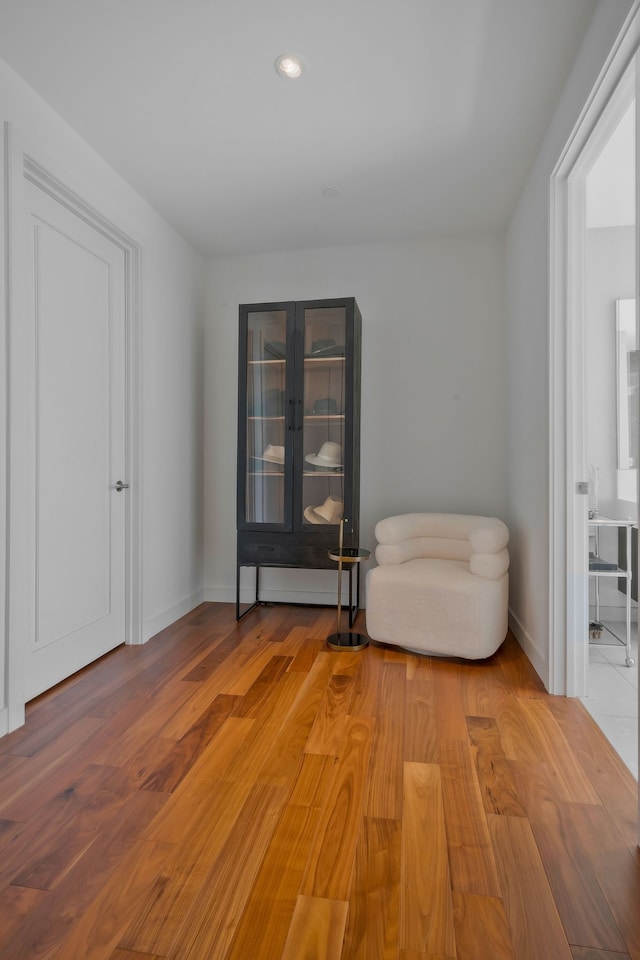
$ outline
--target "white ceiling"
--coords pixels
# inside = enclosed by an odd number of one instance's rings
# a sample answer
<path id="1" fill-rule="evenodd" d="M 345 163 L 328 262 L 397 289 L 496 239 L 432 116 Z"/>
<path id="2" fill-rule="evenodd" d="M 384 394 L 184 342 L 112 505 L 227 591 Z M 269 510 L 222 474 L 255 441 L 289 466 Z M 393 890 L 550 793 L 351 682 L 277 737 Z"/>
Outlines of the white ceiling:
<path id="1" fill-rule="evenodd" d="M 0 0 L 0 56 L 206 256 L 328 245 L 419 238 L 432 234 L 504 228 L 596 5 L 594 0 L 61 0 Z M 293 51 L 305 57 L 309 70 L 299 82 L 280 79 L 273 66 L 277 55 Z M 324 198 L 323 189 L 338 190 L 338 197 Z"/>

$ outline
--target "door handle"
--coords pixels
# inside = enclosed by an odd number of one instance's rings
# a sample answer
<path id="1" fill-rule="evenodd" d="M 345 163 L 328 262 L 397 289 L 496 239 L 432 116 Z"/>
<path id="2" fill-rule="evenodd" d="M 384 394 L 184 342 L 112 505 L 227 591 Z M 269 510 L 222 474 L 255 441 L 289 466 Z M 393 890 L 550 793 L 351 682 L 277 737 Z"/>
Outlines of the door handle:
<path id="1" fill-rule="evenodd" d="M 117 492 L 121 492 L 124 490 L 129 488 L 129 484 L 123 482 L 119 480 L 120 481 L 117 481 L 114 488 Z"/>

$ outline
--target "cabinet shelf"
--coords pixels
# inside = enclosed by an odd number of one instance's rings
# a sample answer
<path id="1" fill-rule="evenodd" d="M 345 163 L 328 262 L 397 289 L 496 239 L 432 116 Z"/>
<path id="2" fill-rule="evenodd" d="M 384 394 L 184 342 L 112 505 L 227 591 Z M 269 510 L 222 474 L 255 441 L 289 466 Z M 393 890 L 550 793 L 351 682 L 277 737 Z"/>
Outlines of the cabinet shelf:
<path id="1" fill-rule="evenodd" d="M 631 655 L 631 589 L 633 574 L 632 554 L 631 547 L 632 540 L 631 533 L 632 529 L 637 527 L 636 522 L 600 516 L 596 518 L 589 518 L 589 527 L 594 531 L 595 541 L 595 550 L 589 553 L 588 562 L 588 576 L 594 579 L 595 595 L 595 619 L 592 623 L 602 628 L 600 621 L 600 606 L 599 583 L 601 579 L 614 579 L 626 581 L 625 626 L 625 665 L 630 668 L 635 662 Z M 620 566 L 620 556 L 617 562 L 604 561 L 600 556 L 600 530 L 606 527 L 626 530 L 626 569 Z"/>
<path id="2" fill-rule="evenodd" d="M 304 472 L 303 475 L 304 479 L 311 478 L 344 478 L 344 472 L 336 472 L 327 470 L 329 471 L 314 471 Z"/>
<path id="3" fill-rule="evenodd" d="M 342 414 L 304 414 L 304 420 L 312 425 L 315 423 L 322 424 L 328 421 L 332 421 L 337 422 L 344 421 L 346 415 Z M 279 422 L 284 423 L 286 419 L 284 415 L 273 416 L 249 415 L 247 419 L 250 421 L 269 422 Z"/>
<path id="4" fill-rule="evenodd" d="M 312 366 L 317 364 L 322 365 L 337 365 L 344 364 L 345 360 L 345 356 L 333 356 L 331 357 L 305 357 L 304 362 L 305 366 Z"/>
<path id="5" fill-rule="evenodd" d="M 312 424 L 316 423 L 321 424 L 327 421 L 344 421 L 345 417 L 345 414 L 310 414 L 304 416 L 305 422 Z"/>

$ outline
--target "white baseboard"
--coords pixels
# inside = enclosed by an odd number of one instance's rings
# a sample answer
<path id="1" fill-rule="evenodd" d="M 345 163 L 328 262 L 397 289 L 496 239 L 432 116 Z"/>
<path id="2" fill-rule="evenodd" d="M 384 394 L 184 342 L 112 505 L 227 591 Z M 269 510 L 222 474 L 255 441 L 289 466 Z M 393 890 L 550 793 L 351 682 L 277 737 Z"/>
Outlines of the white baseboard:
<path id="1" fill-rule="evenodd" d="M 337 591 L 324 591 L 260 589 L 260 600 L 265 602 L 299 604 L 313 604 L 325 606 L 337 606 Z M 203 600 L 210 602 L 235 603 L 235 588 L 209 587 L 203 590 Z M 250 589 L 242 589 L 240 596 L 241 604 L 251 603 L 256 598 Z M 348 596 L 343 593 L 343 600 L 348 601 Z"/>
<path id="2" fill-rule="evenodd" d="M 8 708 L 4 707 L 6 708 L 0 709 L 0 737 L 5 736 L 9 731 L 9 715 Z"/>
<path id="3" fill-rule="evenodd" d="M 229 603 L 235 604 L 235 589 L 231 587 L 206 587 L 187 598 L 144 622 L 143 629 L 143 642 L 147 642 L 152 637 L 191 611 L 202 602 Z M 265 602 L 315 605 L 335 607 L 337 603 L 336 591 L 282 590 L 264 588 L 260 592 L 260 600 Z M 251 604 L 254 598 L 250 589 L 242 589 L 241 594 L 241 604 Z M 348 603 L 348 594 L 343 591 L 343 602 Z"/>
<path id="4" fill-rule="evenodd" d="M 228 587 L 205 587 L 203 591 L 203 602 L 229 603 L 235 603 L 235 592 L 234 588 Z M 243 591 L 241 591 L 241 597 L 243 604 L 245 601 L 243 598 Z"/>
<path id="5" fill-rule="evenodd" d="M 152 637 L 188 613 L 201 603 L 206 599 L 205 590 L 200 590 L 160 613 L 144 621 L 142 634 L 143 642 L 146 642 Z"/>
<path id="6" fill-rule="evenodd" d="M 547 689 L 549 685 L 548 670 L 548 666 L 544 659 L 540 654 L 528 633 L 510 607 L 509 612 L 509 626 L 516 639 Z"/>

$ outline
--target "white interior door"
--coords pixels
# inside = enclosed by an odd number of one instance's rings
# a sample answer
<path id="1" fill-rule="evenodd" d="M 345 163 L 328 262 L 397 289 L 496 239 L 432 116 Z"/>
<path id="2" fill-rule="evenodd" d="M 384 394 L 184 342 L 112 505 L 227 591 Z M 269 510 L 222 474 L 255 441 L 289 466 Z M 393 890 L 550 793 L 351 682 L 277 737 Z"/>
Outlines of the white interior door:
<path id="1" fill-rule="evenodd" d="M 26 491 L 27 582 L 26 586 L 28 641 L 25 694 L 27 701 L 125 641 L 126 575 L 125 553 L 126 491 L 117 492 L 116 483 L 126 481 L 126 320 L 124 251 L 99 231 L 34 184 L 26 182 L 25 189 L 28 217 L 28 373 L 25 392 L 29 474 Z"/>

